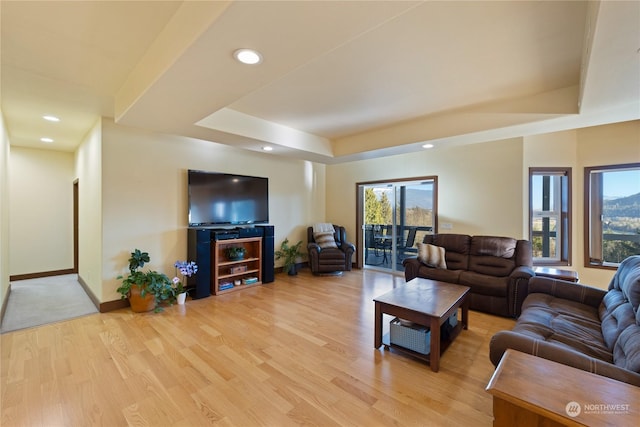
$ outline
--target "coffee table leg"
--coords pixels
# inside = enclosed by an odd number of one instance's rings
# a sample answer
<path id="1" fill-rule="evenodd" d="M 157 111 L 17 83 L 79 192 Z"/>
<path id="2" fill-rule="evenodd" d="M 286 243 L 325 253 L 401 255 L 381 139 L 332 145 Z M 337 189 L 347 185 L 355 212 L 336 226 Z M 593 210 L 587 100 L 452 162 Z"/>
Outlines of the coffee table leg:
<path id="1" fill-rule="evenodd" d="M 461 317 L 462 327 L 465 330 L 469 329 L 468 328 L 468 319 L 469 303 L 469 299 L 467 294 L 462 304 L 462 319 Z"/>
<path id="2" fill-rule="evenodd" d="M 439 368 L 440 352 L 440 328 L 439 319 L 432 316 L 430 324 L 430 367 L 433 372 L 438 372 Z"/>
<path id="3" fill-rule="evenodd" d="M 374 334 L 374 348 L 379 348 L 382 344 L 382 311 L 379 303 L 375 301 L 374 329 L 375 327 Z"/>

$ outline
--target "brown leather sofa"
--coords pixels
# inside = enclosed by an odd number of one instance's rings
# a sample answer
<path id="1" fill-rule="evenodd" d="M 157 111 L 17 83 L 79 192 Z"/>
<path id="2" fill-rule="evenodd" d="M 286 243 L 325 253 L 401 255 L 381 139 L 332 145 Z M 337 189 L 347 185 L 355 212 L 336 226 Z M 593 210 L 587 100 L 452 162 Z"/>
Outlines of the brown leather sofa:
<path id="1" fill-rule="evenodd" d="M 352 267 L 352 257 L 355 250 L 355 245 L 347 241 L 345 228 L 341 226 L 333 224 L 335 231 L 333 235 L 337 248 L 321 248 L 315 240 L 314 237 L 313 227 L 308 227 L 307 234 L 308 242 L 307 246 L 310 266 L 312 273 L 317 274 L 328 273 L 332 273 L 340 271 L 351 271 Z"/>
<path id="2" fill-rule="evenodd" d="M 436 234 L 424 236 L 423 243 L 443 247 L 445 251 L 446 269 L 430 267 L 414 257 L 403 260 L 406 282 L 417 277 L 470 286 L 470 305 L 471 309 L 508 317 L 517 317 L 520 313 L 521 305 L 526 293 L 528 281 L 534 274 L 532 267 L 532 250 L 530 241 L 505 237 L 483 236 L 473 236 L 458 234 Z"/>
<path id="3" fill-rule="evenodd" d="M 607 291 L 596 288 L 544 277 L 534 277 L 529 283 L 529 294 L 524 302 L 521 315 L 512 331 L 500 331 L 492 337 L 490 345 L 490 359 L 496 367 L 504 352 L 509 348 L 537 356 L 634 385 L 640 386 L 640 256 L 633 256 L 626 259 L 621 263 L 609 286 Z"/>

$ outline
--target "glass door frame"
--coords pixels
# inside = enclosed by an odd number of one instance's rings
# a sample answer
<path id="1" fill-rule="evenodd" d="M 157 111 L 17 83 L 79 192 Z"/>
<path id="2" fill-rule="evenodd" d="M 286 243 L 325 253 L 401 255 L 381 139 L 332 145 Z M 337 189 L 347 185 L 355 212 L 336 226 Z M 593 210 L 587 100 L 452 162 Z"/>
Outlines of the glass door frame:
<path id="1" fill-rule="evenodd" d="M 391 186 L 398 187 L 414 184 L 419 184 L 430 180 L 433 184 L 433 223 L 432 227 L 434 234 L 438 228 L 437 202 L 438 200 L 438 181 L 437 176 L 424 176 L 390 180 L 384 180 L 361 182 L 356 182 L 356 240 L 357 244 L 356 257 L 356 268 L 363 269 L 365 266 L 364 253 L 365 255 L 364 214 L 364 194 L 366 188 L 378 186 L 383 187 Z M 396 230 L 396 209 L 395 190 L 392 202 L 392 231 L 395 236 Z M 380 270 L 388 271 L 392 273 L 400 273 L 400 271 L 390 268 L 381 268 Z M 395 257 L 396 246 L 394 241 L 391 256 Z"/>

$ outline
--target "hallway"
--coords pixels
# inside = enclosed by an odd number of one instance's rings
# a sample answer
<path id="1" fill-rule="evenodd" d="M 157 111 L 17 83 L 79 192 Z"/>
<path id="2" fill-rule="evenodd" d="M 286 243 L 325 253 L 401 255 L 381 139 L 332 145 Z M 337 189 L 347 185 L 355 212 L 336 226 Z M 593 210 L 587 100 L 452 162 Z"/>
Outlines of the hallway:
<path id="1" fill-rule="evenodd" d="M 1 333 L 32 327 L 74 318 L 99 312 L 77 280 L 77 274 L 71 274 L 16 281 L 11 282 L 11 290 L 0 329 Z"/>

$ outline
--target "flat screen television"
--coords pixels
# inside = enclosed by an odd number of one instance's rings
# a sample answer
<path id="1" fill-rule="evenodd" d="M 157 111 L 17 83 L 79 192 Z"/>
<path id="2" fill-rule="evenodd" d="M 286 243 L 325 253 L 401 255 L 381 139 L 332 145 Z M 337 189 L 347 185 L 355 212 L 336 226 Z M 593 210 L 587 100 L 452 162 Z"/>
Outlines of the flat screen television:
<path id="1" fill-rule="evenodd" d="M 201 171 L 188 170 L 188 215 L 190 227 L 225 225 L 260 224 L 269 222 L 268 189 L 268 178 Z"/>

